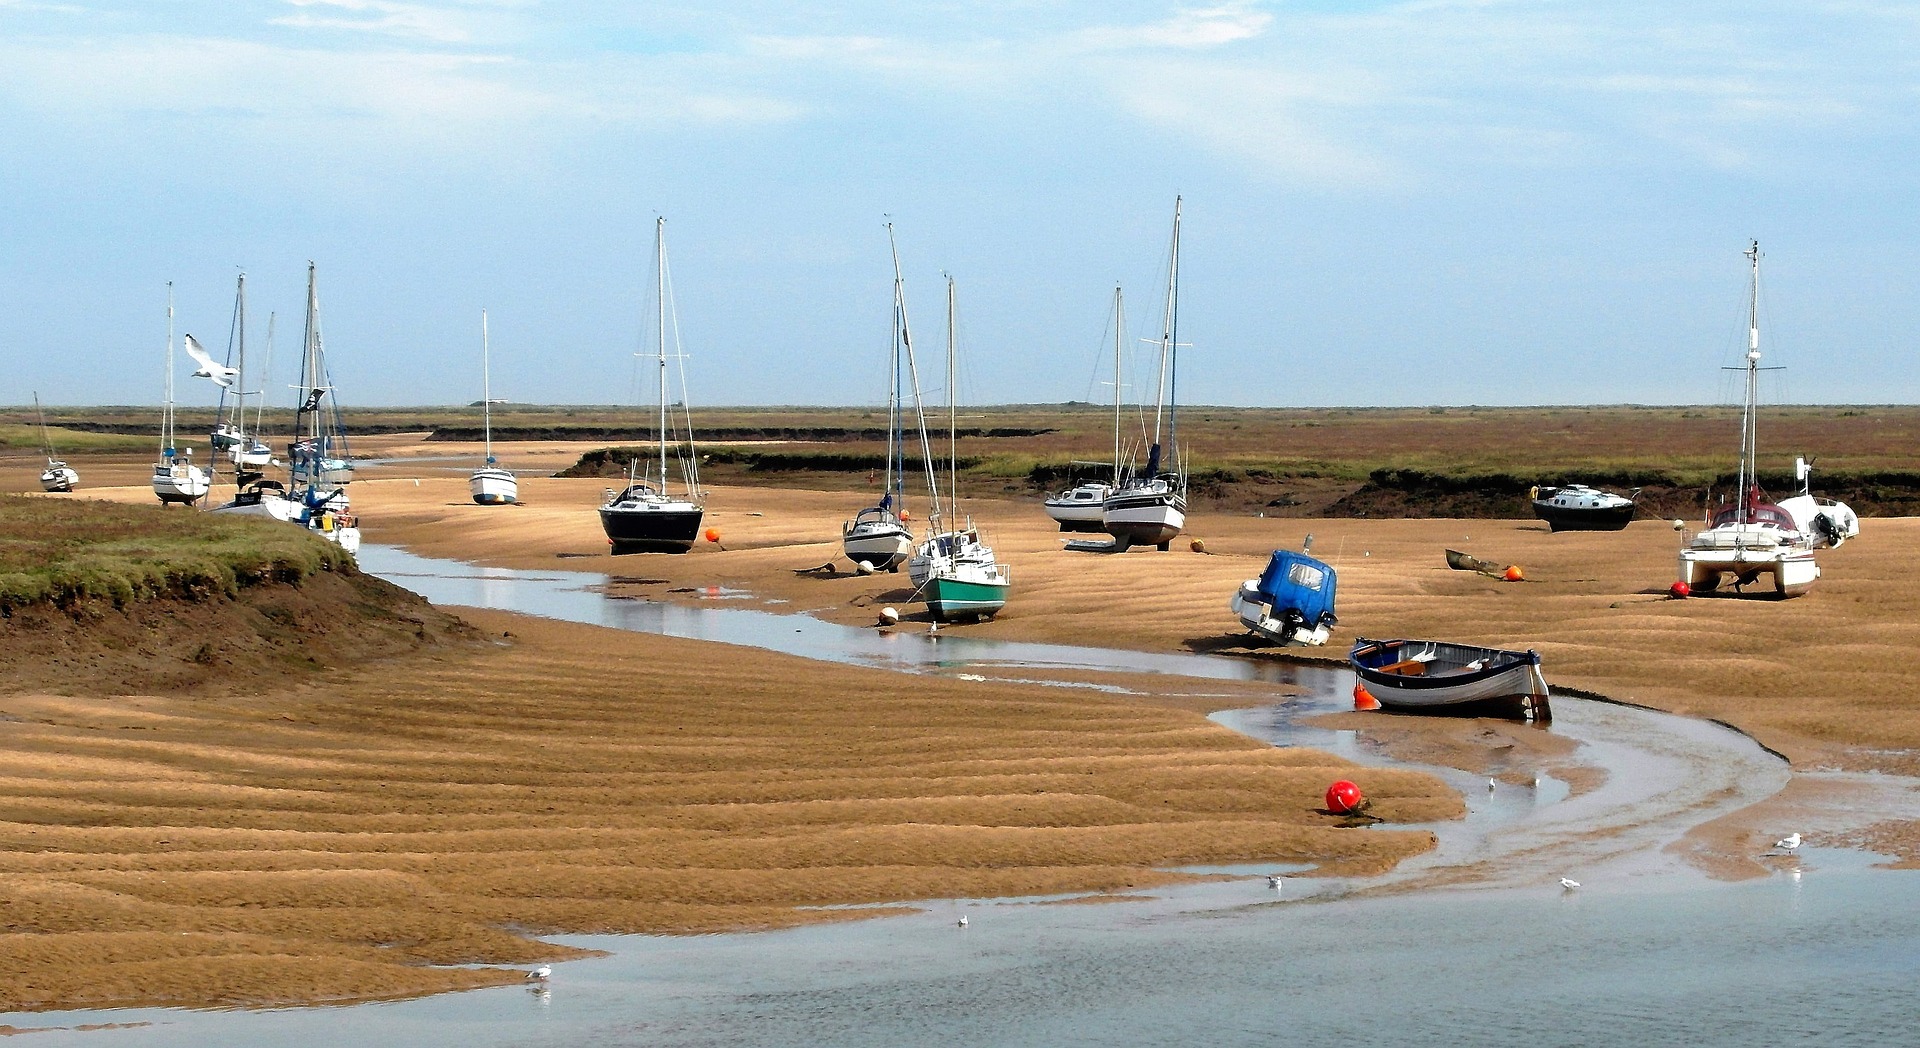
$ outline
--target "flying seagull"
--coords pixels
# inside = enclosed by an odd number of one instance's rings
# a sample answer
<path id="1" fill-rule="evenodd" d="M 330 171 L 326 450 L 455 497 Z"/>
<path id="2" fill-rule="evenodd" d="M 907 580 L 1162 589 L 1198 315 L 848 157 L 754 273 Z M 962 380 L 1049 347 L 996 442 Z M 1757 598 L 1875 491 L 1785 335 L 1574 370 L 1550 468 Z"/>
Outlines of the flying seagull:
<path id="1" fill-rule="evenodd" d="M 1795 851 L 1802 844 L 1802 835 L 1797 831 L 1775 843 L 1775 848 L 1783 850 L 1790 853 Z"/>
<path id="2" fill-rule="evenodd" d="M 229 388 L 237 375 L 237 370 L 214 361 L 211 357 L 191 334 L 186 334 L 185 339 L 185 349 L 188 354 L 199 366 L 192 376 L 212 379 L 215 384 L 223 388 Z"/>
<path id="3" fill-rule="evenodd" d="M 1559 882 L 1565 891 L 1571 891 L 1580 887 L 1580 883 L 1566 877 L 1562 877 Z"/>

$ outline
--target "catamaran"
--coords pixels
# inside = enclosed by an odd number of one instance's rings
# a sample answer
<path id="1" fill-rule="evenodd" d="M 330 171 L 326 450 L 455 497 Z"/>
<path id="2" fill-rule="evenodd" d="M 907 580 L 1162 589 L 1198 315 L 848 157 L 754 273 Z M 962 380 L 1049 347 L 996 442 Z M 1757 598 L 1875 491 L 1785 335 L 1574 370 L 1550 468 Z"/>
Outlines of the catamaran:
<path id="1" fill-rule="evenodd" d="M 1010 567 L 997 561 L 993 550 L 983 542 L 971 518 L 959 525 L 957 474 L 956 326 L 957 314 L 954 282 L 950 276 L 947 284 L 949 432 L 950 443 L 948 501 L 953 508 L 953 523 L 949 523 L 942 511 L 937 485 L 933 485 L 933 511 L 929 518 L 929 536 L 909 561 L 909 576 L 926 602 L 930 616 L 940 623 L 966 617 L 977 619 L 993 616 L 1004 607 L 1010 587 Z"/>
<path id="2" fill-rule="evenodd" d="M 176 413 L 174 391 L 174 309 L 172 285 L 169 281 L 168 287 L 165 392 L 158 459 L 152 471 L 151 488 L 163 505 L 176 504 L 192 505 L 207 494 L 212 485 L 208 471 L 193 464 L 191 449 L 177 449 L 175 441 Z M 220 385 L 232 380 L 223 368 L 210 368 L 210 361 L 195 374 L 211 378 Z M 186 337 L 187 351 L 198 361 L 205 355 L 189 333 Z"/>
<path id="3" fill-rule="evenodd" d="M 40 476 L 40 482 L 45 492 L 71 492 L 78 485 L 79 479 L 77 472 L 64 461 L 57 458 L 50 440 L 42 409 L 36 391 L 33 397 L 42 440 L 42 449 L 47 459 L 47 466 Z"/>
<path id="4" fill-rule="evenodd" d="M 1153 433 L 1144 470 L 1125 476 L 1117 488 L 1103 503 L 1103 529 L 1114 538 L 1115 547 L 1122 550 L 1134 545 L 1152 545 L 1165 552 L 1184 526 L 1187 488 L 1177 441 L 1177 357 L 1178 289 L 1181 201 L 1176 198 L 1169 258 L 1169 277 L 1159 349 L 1158 377 Z M 1162 415 L 1166 421 L 1166 444 L 1162 444 Z"/>
<path id="5" fill-rule="evenodd" d="M 885 571 L 896 572 L 914 550 L 914 541 L 906 517 L 905 481 L 906 411 L 903 383 L 912 381 L 913 411 L 919 427 L 924 459 L 926 432 L 906 313 L 904 286 L 891 222 L 887 227 L 894 268 L 893 322 L 890 350 L 891 387 L 889 403 L 887 448 L 882 497 L 877 504 L 860 510 L 854 518 L 843 523 L 842 550 L 860 572 Z"/>
<path id="6" fill-rule="evenodd" d="M 498 505 L 511 504 L 517 501 L 517 479 L 511 471 L 498 465 L 491 446 L 490 409 L 493 402 L 490 393 L 490 344 L 486 311 L 482 309 L 483 358 L 483 418 L 484 464 L 470 475 L 470 496 L 475 503 L 483 505 Z"/>
<path id="7" fill-rule="evenodd" d="M 693 446 L 690 415 L 687 411 L 683 368 L 681 408 L 688 435 L 684 447 L 679 449 L 685 497 L 676 497 L 668 494 L 669 432 L 667 349 L 668 322 L 672 310 L 668 287 L 668 266 L 664 235 L 665 218 L 656 219 L 656 336 L 658 344 L 659 403 L 657 421 L 658 447 L 657 476 L 643 472 L 637 457 L 630 465 L 626 486 L 617 493 L 609 491 L 608 501 L 598 509 L 613 555 L 647 552 L 686 553 L 698 537 L 704 512 Z M 672 316 L 674 341 L 678 344 L 677 316 Z"/>
<path id="8" fill-rule="evenodd" d="M 1731 369 L 1744 371 L 1745 393 L 1735 499 L 1712 516 L 1706 529 L 1691 538 L 1679 553 L 1679 578 L 1695 593 L 1713 592 L 1730 578 L 1733 590 L 1746 596 L 1745 587 L 1766 580 L 1761 594 L 1787 598 L 1804 594 L 1821 575 L 1814 552 L 1819 545 L 1836 545 L 1858 530 L 1857 518 L 1847 506 L 1827 500 L 1826 506 L 1805 493 L 1797 499 L 1804 517 L 1766 499 L 1757 478 L 1757 428 L 1758 374 L 1762 357 L 1759 340 L 1758 303 L 1761 253 L 1755 240 L 1745 253 L 1750 262 L 1749 347 L 1742 367 Z M 1804 484 L 1809 469 L 1802 459 L 1798 473 Z"/>

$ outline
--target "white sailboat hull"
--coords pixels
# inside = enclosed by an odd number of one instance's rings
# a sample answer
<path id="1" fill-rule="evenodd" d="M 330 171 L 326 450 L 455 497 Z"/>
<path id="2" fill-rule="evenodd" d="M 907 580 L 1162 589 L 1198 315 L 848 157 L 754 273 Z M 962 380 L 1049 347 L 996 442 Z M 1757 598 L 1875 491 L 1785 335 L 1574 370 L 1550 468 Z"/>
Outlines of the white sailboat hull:
<path id="1" fill-rule="evenodd" d="M 497 467 L 486 467 L 474 471 L 471 475 L 469 484 L 472 501 L 482 505 L 498 505 L 511 504 L 517 502 L 517 479 L 511 471 Z"/>
<path id="2" fill-rule="evenodd" d="M 1114 490 L 1108 483 L 1090 482 L 1060 493 L 1045 500 L 1043 504 L 1046 513 L 1064 531 L 1098 532 L 1104 529 L 1104 503 Z"/>
<path id="3" fill-rule="evenodd" d="M 868 569 L 878 571 L 897 571 L 900 564 L 908 560 L 914 549 L 911 533 L 904 524 L 895 519 L 881 520 L 868 520 L 851 521 L 843 530 L 843 551 L 846 557 L 857 565 L 866 564 Z"/>
<path id="4" fill-rule="evenodd" d="M 51 492 L 71 492 L 79 483 L 77 472 L 63 462 L 51 461 L 39 479 L 44 491 Z"/>
<path id="5" fill-rule="evenodd" d="M 206 496 L 211 486 L 211 480 L 206 471 L 188 464 L 176 462 L 170 465 L 165 464 L 155 465 L 151 485 L 155 494 L 163 504 L 191 504 Z"/>
<path id="6" fill-rule="evenodd" d="M 1123 489 L 1107 499 L 1103 506 L 1103 528 L 1122 545 L 1153 545 L 1164 549 L 1183 530 L 1186 505 L 1184 497 L 1177 492 L 1166 490 Z"/>

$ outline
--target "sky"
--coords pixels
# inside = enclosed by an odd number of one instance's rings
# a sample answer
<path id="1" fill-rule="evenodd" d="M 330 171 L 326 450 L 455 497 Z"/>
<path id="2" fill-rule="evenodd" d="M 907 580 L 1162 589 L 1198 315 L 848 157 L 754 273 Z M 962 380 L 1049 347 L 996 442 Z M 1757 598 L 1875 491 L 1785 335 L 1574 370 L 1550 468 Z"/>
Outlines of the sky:
<path id="1" fill-rule="evenodd" d="M 1920 6 L 1877 2 L 1452 0 L 1082 4 L 1026 0 L 667 3 L 513 0 L 0 0 L 0 404 L 153 404 L 163 397 L 170 281 L 177 330 L 225 355 L 238 273 L 247 274 L 249 359 L 257 369 L 275 316 L 272 402 L 291 405 L 309 259 L 316 264 L 327 358 L 343 406 L 465 405 L 481 397 L 480 310 L 489 312 L 494 397 L 558 405 L 651 403 L 636 353 L 652 352 L 655 217 L 662 215 L 691 405 L 875 404 L 886 398 L 893 274 L 886 225 L 893 223 L 927 395 L 943 399 L 946 278 L 955 286 L 963 404 L 1111 400 L 1113 288 L 1126 290 L 1127 399 L 1151 398 L 1152 339 L 1160 335 L 1174 198 L 1182 198 L 1178 378 L 1181 403 L 1272 407 L 1729 403 L 1746 338 L 1750 239 L 1761 242 L 1760 318 L 1770 403 L 1920 403 L 1920 215 Z M 211 405 L 216 391 L 178 358 L 179 401 Z"/>

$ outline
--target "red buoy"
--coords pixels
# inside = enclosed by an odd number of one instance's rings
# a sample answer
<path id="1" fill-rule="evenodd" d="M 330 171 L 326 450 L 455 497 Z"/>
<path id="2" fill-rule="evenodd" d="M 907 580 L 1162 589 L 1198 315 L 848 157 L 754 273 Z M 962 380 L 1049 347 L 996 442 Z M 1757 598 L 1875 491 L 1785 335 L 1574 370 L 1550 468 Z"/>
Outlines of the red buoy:
<path id="1" fill-rule="evenodd" d="M 718 530 L 710 528 L 705 530 L 704 539 L 710 543 L 718 543 L 720 539 L 720 534 Z"/>
<path id="2" fill-rule="evenodd" d="M 1502 577 L 1505 581 L 1516 582 L 1524 580 L 1524 574 L 1519 566 L 1515 565 L 1506 567 Z"/>
<path id="3" fill-rule="evenodd" d="M 1691 593 L 1691 589 L 1688 583 L 1684 581 L 1675 581 L 1669 588 L 1669 596 L 1676 599 L 1688 598 Z"/>
<path id="4" fill-rule="evenodd" d="M 1354 709 L 1359 710 L 1376 710 L 1381 708 L 1380 702 L 1361 684 L 1356 681 L 1353 690 Z"/>
<path id="5" fill-rule="evenodd" d="M 1360 788 L 1353 782 L 1346 780 L 1340 780 L 1331 784 L 1326 791 L 1325 800 L 1327 810 L 1339 814 L 1351 813 L 1359 807 L 1363 799 Z"/>

